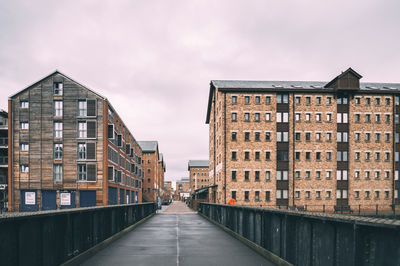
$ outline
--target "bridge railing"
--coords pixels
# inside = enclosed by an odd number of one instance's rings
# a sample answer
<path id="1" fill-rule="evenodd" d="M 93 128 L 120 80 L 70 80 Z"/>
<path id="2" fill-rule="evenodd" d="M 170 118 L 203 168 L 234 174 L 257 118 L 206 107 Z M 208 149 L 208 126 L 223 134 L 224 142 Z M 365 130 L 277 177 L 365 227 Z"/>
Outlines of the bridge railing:
<path id="1" fill-rule="evenodd" d="M 258 245 L 270 251 L 278 256 L 295 265 L 400 265 L 400 221 L 387 219 L 381 219 L 347 215 L 315 213 L 296 211 L 224 205 L 205 203 L 199 203 L 199 212 L 203 215 Z"/>
<path id="2" fill-rule="evenodd" d="M 8 216 L 0 217 L 0 257 L 1 265 L 58 265 L 69 260 L 103 241 L 157 211 L 155 203 L 144 203 L 142 204 L 132 204 L 113 206 L 96 207 L 57 211 L 46 211 L 34 213 L 9 213 Z"/>

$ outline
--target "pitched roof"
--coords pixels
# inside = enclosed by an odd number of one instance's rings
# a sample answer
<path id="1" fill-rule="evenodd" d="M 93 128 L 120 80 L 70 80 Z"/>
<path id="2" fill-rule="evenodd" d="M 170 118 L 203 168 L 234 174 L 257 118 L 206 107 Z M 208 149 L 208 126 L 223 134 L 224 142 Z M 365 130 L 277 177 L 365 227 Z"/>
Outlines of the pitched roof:
<path id="1" fill-rule="evenodd" d="M 356 72 L 351 68 L 350 68 L 329 82 L 323 81 L 260 81 L 238 80 L 212 80 L 210 83 L 210 87 L 206 120 L 207 125 L 209 122 L 212 102 L 213 98 L 214 90 L 217 89 L 220 91 L 233 92 L 248 92 L 256 93 L 272 91 L 273 92 L 277 92 L 281 91 L 286 92 L 290 91 L 291 92 L 295 91 L 302 92 L 330 92 L 334 94 L 335 90 L 329 86 L 334 81 L 349 72 L 357 77 L 361 78 L 361 75 Z M 400 83 L 384 83 L 364 82 L 360 82 L 360 88 L 359 92 L 388 93 L 386 94 L 396 93 L 400 93 Z"/>
<path id="2" fill-rule="evenodd" d="M 18 92 L 10 96 L 9 98 L 13 98 L 19 95 L 24 92 L 40 83 L 46 79 L 54 75 L 58 74 L 64 77 L 81 86 L 95 94 L 104 100 L 107 98 L 103 96 L 92 90 L 86 86 L 78 82 L 66 75 L 62 73 L 58 70 L 55 70 L 55 71 L 49 74 L 38 81 L 32 84 Z"/>
<path id="3" fill-rule="evenodd" d="M 138 141 L 138 143 L 141 148 L 144 154 L 145 153 L 152 153 L 157 151 L 158 147 L 158 142 L 156 141 Z"/>
<path id="4" fill-rule="evenodd" d="M 188 165 L 188 170 L 190 170 L 190 168 L 199 167 L 207 167 L 208 169 L 209 165 L 209 161 L 207 160 L 189 160 Z"/>

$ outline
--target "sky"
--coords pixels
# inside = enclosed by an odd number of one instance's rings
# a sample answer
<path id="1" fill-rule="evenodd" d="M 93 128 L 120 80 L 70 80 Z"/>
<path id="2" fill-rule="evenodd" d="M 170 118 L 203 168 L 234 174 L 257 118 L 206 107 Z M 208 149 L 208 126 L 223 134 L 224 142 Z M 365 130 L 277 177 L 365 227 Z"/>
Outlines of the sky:
<path id="1" fill-rule="evenodd" d="M 187 164 L 190 159 L 208 159 L 208 127 L 205 123 L 210 80 L 219 79 L 254 80 L 296 80 L 329 81 L 350 66 L 364 77 L 360 81 L 381 82 L 400 82 L 400 1 L 396 0 L 272 0 L 209 0 L 150 0 L 142 1 L 134 0 L 32 1 L 0 0 L 0 109 L 7 109 L 7 100 L 9 96 L 39 80 L 57 69 L 72 78 L 108 98 L 129 129 L 137 140 L 157 140 L 167 165 L 166 180 L 176 180 L 188 175 Z"/>

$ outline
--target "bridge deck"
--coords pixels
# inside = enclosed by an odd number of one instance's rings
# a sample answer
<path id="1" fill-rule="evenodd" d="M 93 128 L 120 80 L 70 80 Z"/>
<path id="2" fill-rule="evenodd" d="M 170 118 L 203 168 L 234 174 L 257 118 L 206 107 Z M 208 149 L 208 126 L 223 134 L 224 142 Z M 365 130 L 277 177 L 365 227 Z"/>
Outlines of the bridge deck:
<path id="1" fill-rule="evenodd" d="M 187 208 L 184 203 L 178 202 L 174 202 L 165 210 L 154 216 L 145 223 L 141 225 L 89 259 L 82 265 L 192 265 L 217 265 L 221 266 L 226 265 L 274 265 L 263 257 L 222 230 Z"/>

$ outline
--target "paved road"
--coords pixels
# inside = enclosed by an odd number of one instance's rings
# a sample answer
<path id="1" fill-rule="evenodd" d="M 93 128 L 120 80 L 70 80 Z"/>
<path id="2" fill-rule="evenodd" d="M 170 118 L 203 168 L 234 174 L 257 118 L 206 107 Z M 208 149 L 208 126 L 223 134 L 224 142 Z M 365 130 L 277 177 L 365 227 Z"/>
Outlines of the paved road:
<path id="1" fill-rule="evenodd" d="M 228 266 L 239 265 L 273 265 L 258 254 L 216 226 L 212 224 L 197 214 L 188 209 L 184 203 L 174 202 L 166 209 L 161 213 L 154 216 L 144 223 L 86 261 L 83 265 L 152 265 L 159 266 L 164 265 L 169 266 L 175 265 L 179 266 L 188 265 L 192 266 L 201 265 L 201 266 L 208 265 Z"/>

